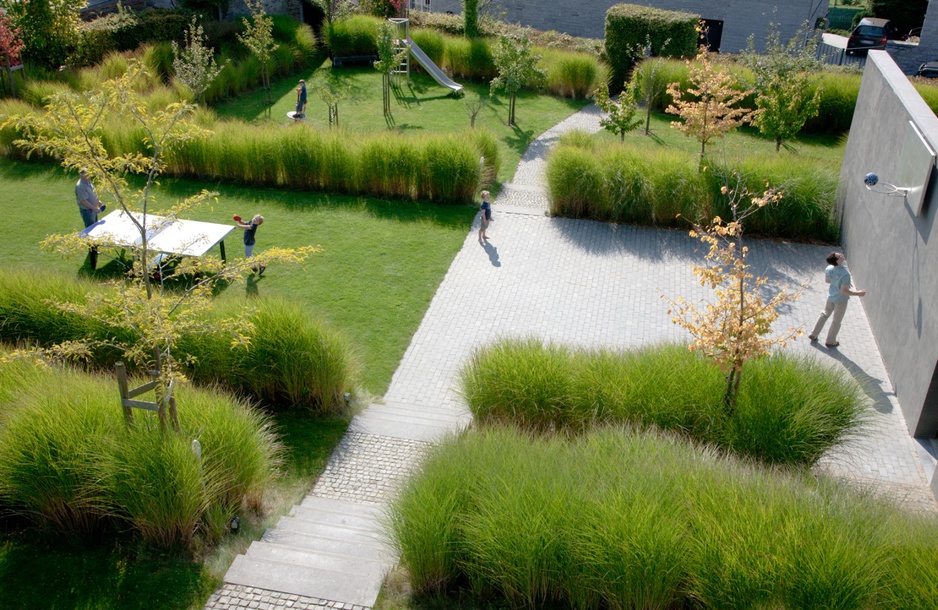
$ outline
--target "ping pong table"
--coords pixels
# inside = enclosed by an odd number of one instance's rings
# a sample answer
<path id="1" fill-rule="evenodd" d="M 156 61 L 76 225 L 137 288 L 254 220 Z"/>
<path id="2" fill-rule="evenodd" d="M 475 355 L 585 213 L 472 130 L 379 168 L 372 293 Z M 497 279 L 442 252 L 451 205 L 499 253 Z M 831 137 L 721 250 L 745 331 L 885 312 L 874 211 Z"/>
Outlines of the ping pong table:
<path id="1" fill-rule="evenodd" d="M 222 261 L 226 261 L 224 238 L 237 227 L 231 225 L 189 220 L 147 214 L 146 221 L 148 249 L 159 254 L 196 257 L 202 256 L 218 244 Z M 137 248 L 143 244 L 140 231 L 129 215 L 122 210 L 114 210 L 81 232 L 82 237 L 102 242 L 106 246 Z M 131 215 L 140 223 L 144 215 L 132 211 Z M 96 256 L 92 256 L 91 265 L 93 270 L 96 266 Z"/>

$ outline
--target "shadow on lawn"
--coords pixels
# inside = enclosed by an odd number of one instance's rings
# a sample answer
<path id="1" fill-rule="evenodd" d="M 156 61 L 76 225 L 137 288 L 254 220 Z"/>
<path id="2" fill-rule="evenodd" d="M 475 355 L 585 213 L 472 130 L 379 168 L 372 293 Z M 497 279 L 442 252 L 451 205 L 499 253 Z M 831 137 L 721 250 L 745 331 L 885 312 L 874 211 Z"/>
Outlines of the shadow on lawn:
<path id="1" fill-rule="evenodd" d="M 202 605 L 218 584 L 201 565 L 186 558 L 154 555 L 135 556 L 125 550 L 105 548 L 84 549 L 29 540 L 27 544 L 14 539 L 0 543 L 0 598 L 4 607 L 24 609 L 70 609 L 74 608 L 117 609 L 184 609 Z"/>

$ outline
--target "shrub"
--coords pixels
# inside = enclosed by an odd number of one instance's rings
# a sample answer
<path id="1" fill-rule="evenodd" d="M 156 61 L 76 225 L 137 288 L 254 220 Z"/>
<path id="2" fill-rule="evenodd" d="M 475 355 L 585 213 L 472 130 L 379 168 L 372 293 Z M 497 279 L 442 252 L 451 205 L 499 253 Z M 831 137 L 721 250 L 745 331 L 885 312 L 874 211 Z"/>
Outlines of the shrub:
<path id="1" fill-rule="evenodd" d="M 623 352 L 574 350 L 530 339 L 501 341 L 474 354 L 461 373 L 461 390 L 477 422 L 517 425 L 526 430 L 578 433 L 598 423 L 616 423 L 675 430 L 703 444 L 713 444 L 766 463 L 811 466 L 829 449 L 847 439 L 860 426 L 863 405 L 861 389 L 840 372 L 781 353 L 751 362 L 743 377 L 737 410 L 728 419 L 722 411 L 723 377 L 704 357 L 676 344 Z M 785 390 L 796 383 L 798 390 Z"/>
<path id="2" fill-rule="evenodd" d="M 308 409 L 320 413 L 343 409 L 342 394 L 353 391 L 356 364 L 347 343 L 334 332 L 302 314 L 297 308 L 278 301 L 261 301 L 252 315 L 254 331 L 249 337 L 252 346 L 232 348 L 226 330 L 217 326 L 208 334 L 185 336 L 177 343 L 176 350 L 182 363 L 188 355 L 194 359 L 187 363 L 188 374 L 195 382 L 219 382 L 232 390 L 271 404 Z M 0 275 L 0 339 L 9 342 L 28 341 L 47 346 L 64 341 L 91 338 L 101 342 L 117 331 L 83 317 L 62 312 L 53 304 L 57 302 L 82 303 L 87 293 L 104 288 L 50 274 L 37 277 L 21 272 L 2 271 Z M 120 359 L 120 354 L 113 349 L 93 348 L 88 362 L 94 368 L 107 369 Z M 224 309 L 211 314 L 219 318 L 226 318 Z"/>
<path id="3" fill-rule="evenodd" d="M 714 169 L 702 174 L 686 155 L 670 150 L 654 150 L 627 144 L 602 142 L 586 150 L 566 136 L 548 159 L 547 175 L 552 215 L 663 226 L 684 226 L 685 222 L 676 215 L 693 220 L 719 214 L 726 215 L 726 197 L 722 195 L 723 175 L 730 172 L 718 162 L 708 163 Z M 767 181 L 785 191 L 781 201 L 755 215 L 747 225 L 747 232 L 752 235 L 797 239 L 834 241 L 839 233 L 833 214 L 838 175 L 807 160 L 799 161 L 774 156 L 748 157 L 736 167 L 755 192 Z"/>
<path id="4" fill-rule="evenodd" d="M 325 43 L 329 49 L 332 57 L 357 56 L 368 56 L 377 54 L 377 27 L 380 22 L 377 18 L 361 15 L 357 15 L 346 19 L 336 21 L 324 28 Z"/>
<path id="5" fill-rule="evenodd" d="M 136 411 L 133 427 L 124 426 L 122 411 L 114 400 L 114 381 L 63 369 L 45 369 L 37 383 L 20 387 L 12 404 L 3 404 L 6 425 L 0 432 L 0 498 L 8 507 L 26 512 L 37 523 L 62 535 L 94 532 L 106 525 L 117 530 L 125 520 L 147 541 L 162 547 L 192 547 L 197 533 L 205 542 L 213 542 L 232 516 L 243 508 L 260 509 L 260 498 L 273 475 L 279 450 L 265 418 L 222 393 L 181 387 L 176 390 L 180 408 L 181 434 L 162 434 L 153 414 Z M 202 448 L 202 462 L 197 461 L 189 443 L 198 437 Z"/>
<path id="6" fill-rule="evenodd" d="M 613 90 L 617 90 L 628 79 L 637 58 L 650 42 L 653 55 L 673 58 L 692 57 L 697 53 L 699 15 L 688 13 L 658 9 L 634 4 L 616 4 L 607 11 L 605 25 L 605 59 L 612 68 L 610 86 Z"/>
<path id="7" fill-rule="evenodd" d="M 746 608 L 761 607 L 858 609 L 887 606 L 901 594 L 900 607 L 919 608 L 934 602 L 922 577 L 913 567 L 935 556 L 933 544 L 921 545 L 938 535 L 938 519 L 911 517 L 887 503 L 871 500 L 827 479 L 804 478 L 762 468 L 693 447 L 662 433 L 637 433 L 619 428 L 604 428 L 571 440 L 556 436 L 532 437 L 512 429 L 489 428 L 451 438 L 435 449 L 391 505 L 387 527 L 417 594 L 430 594 L 460 585 L 489 600 L 503 598 L 511 605 L 598 608 Z"/>

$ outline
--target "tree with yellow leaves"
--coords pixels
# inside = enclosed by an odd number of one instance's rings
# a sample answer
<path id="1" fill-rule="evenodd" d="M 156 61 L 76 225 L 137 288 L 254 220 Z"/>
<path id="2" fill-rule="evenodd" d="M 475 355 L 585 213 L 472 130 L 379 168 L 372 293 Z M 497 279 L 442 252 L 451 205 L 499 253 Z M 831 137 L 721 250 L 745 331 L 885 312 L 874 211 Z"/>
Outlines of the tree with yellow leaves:
<path id="1" fill-rule="evenodd" d="M 84 303 L 58 303 L 59 309 L 95 320 L 107 329 L 107 336 L 67 342 L 40 351 L 40 355 L 60 359 L 82 359 L 98 346 L 118 349 L 139 371 L 153 371 L 158 402 L 172 393 L 173 384 L 185 379 L 172 349 L 182 336 L 213 332 L 220 323 L 231 332 L 232 344 L 246 343 L 251 329 L 245 313 L 234 319 L 212 323 L 206 314 L 211 305 L 213 288 L 242 279 L 251 265 L 300 261 L 317 250 L 311 247 L 296 249 L 270 248 L 255 258 L 226 264 L 214 258 L 185 258 L 176 266 L 175 275 L 189 281 L 168 282 L 165 273 L 158 273 L 158 281 L 151 276 L 154 270 L 162 271 L 157 254 L 150 249 L 148 228 L 152 228 L 156 201 L 152 186 L 163 167 L 163 154 L 202 132 L 187 120 L 195 106 L 181 101 L 151 113 L 136 92 L 135 84 L 149 76 L 140 62 L 132 62 L 125 74 L 85 93 L 62 92 L 52 95 L 44 113 L 12 116 L 3 124 L 16 127 L 24 137 L 14 143 L 30 152 L 58 159 L 66 170 L 84 169 L 100 185 L 102 193 L 133 222 L 140 236 L 127 277 L 111 281 L 108 289 L 89 295 Z M 111 155 L 102 141 L 102 126 L 108 121 L 129 121 L 138 127 L 143 137 L 139 150 Z M 89 247 L 117 246 L 104 239 L 92 243 L 78 232 L 47 237 L 41 247 L 70 256 L 86 253 Z M 216 196 L 205 190 L 159 212 L 170 223 L 178 216 Z M 130 188 L 126 174 L 146 175 L 142 188 Z"/>
<path id="2" fill-rule="evenodd" d="M 734 106 L 753 91 L 736 89 L 737 83 L 726 67 L 715 67 L 705 46 L 701 48 L 694 62 L 687 61 L 690 71 L 689 79 L 692 85 L 683 93 L 678 82 L 668 84 L 668 94 L 674 99 L 665 112 L 678 115 L 684 120 L 671 122 L 672 128 L 680 129 L 686 136 L 695 138 L 701 143 L 700 156 L 700 166 L 702 170 L 707 143 L 713 138 L 722 137 L 728 131 L 752 120 L 754 114 L 752 110 Z"/>
<path id="3" fill-rule="evenodd" d="M 776 336 L 771 336 L 773 322 L 777 319 L 779 307 L 800 297 L 800 292 L 792 292 L 779 285 L 774 295 L 767 302 L 762 296 L 769 285 L 769 279 L 752 275 L 747 262 L 748 248 L 743 243 L 743 221 L 766 206 L 777 203 L 784 193 L 766 184 L 765 192 L 758 196 L 751 194 L 738 174 L 734 173 L 725 182 L 734 182 L 734 186 L 723 185 L 722 192 L 727 198 L 733 219 L 728 222 L 717 216 L 707 225 L 695 224 L 690 234 L 707 246 L 706 264 L 693 266 L 693 272 L 702 286 L 712 288 L 717 299 L 702 308 L 681 298 L 669 300 L 672 322 L 686 329 L 693 337 L 690 350 L 702 353 L 727 374 L 724 401 L 728 418 L 734 413 L 743 367 L 747 361 L 765 354 L 773 347 L 784 347 L 792 339 L 804 333 L 801 329 L 791 328 Z"/>

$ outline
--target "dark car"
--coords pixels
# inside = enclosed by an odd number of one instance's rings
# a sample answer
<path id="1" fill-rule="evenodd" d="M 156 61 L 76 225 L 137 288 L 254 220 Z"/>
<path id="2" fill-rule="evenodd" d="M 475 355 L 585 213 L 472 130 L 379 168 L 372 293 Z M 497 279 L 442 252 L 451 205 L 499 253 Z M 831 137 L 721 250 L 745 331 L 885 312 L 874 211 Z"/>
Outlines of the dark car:
<path id="1" fill-rule="evenodd" d="M 849 36 L 845 52 L 850 55 L 857 54 L 864 54 L 871 49 L 885 49 L 887 40 L 895 37 L 896 31 L 890 20 L 877 18 L 863 18 Z"/>
<path id="2" fill-rule="evenodd" d="M 916 73 L 916 76 L 928 78 L 938 78 L 938 61 L 934 61 L 921 64 Z"/>

